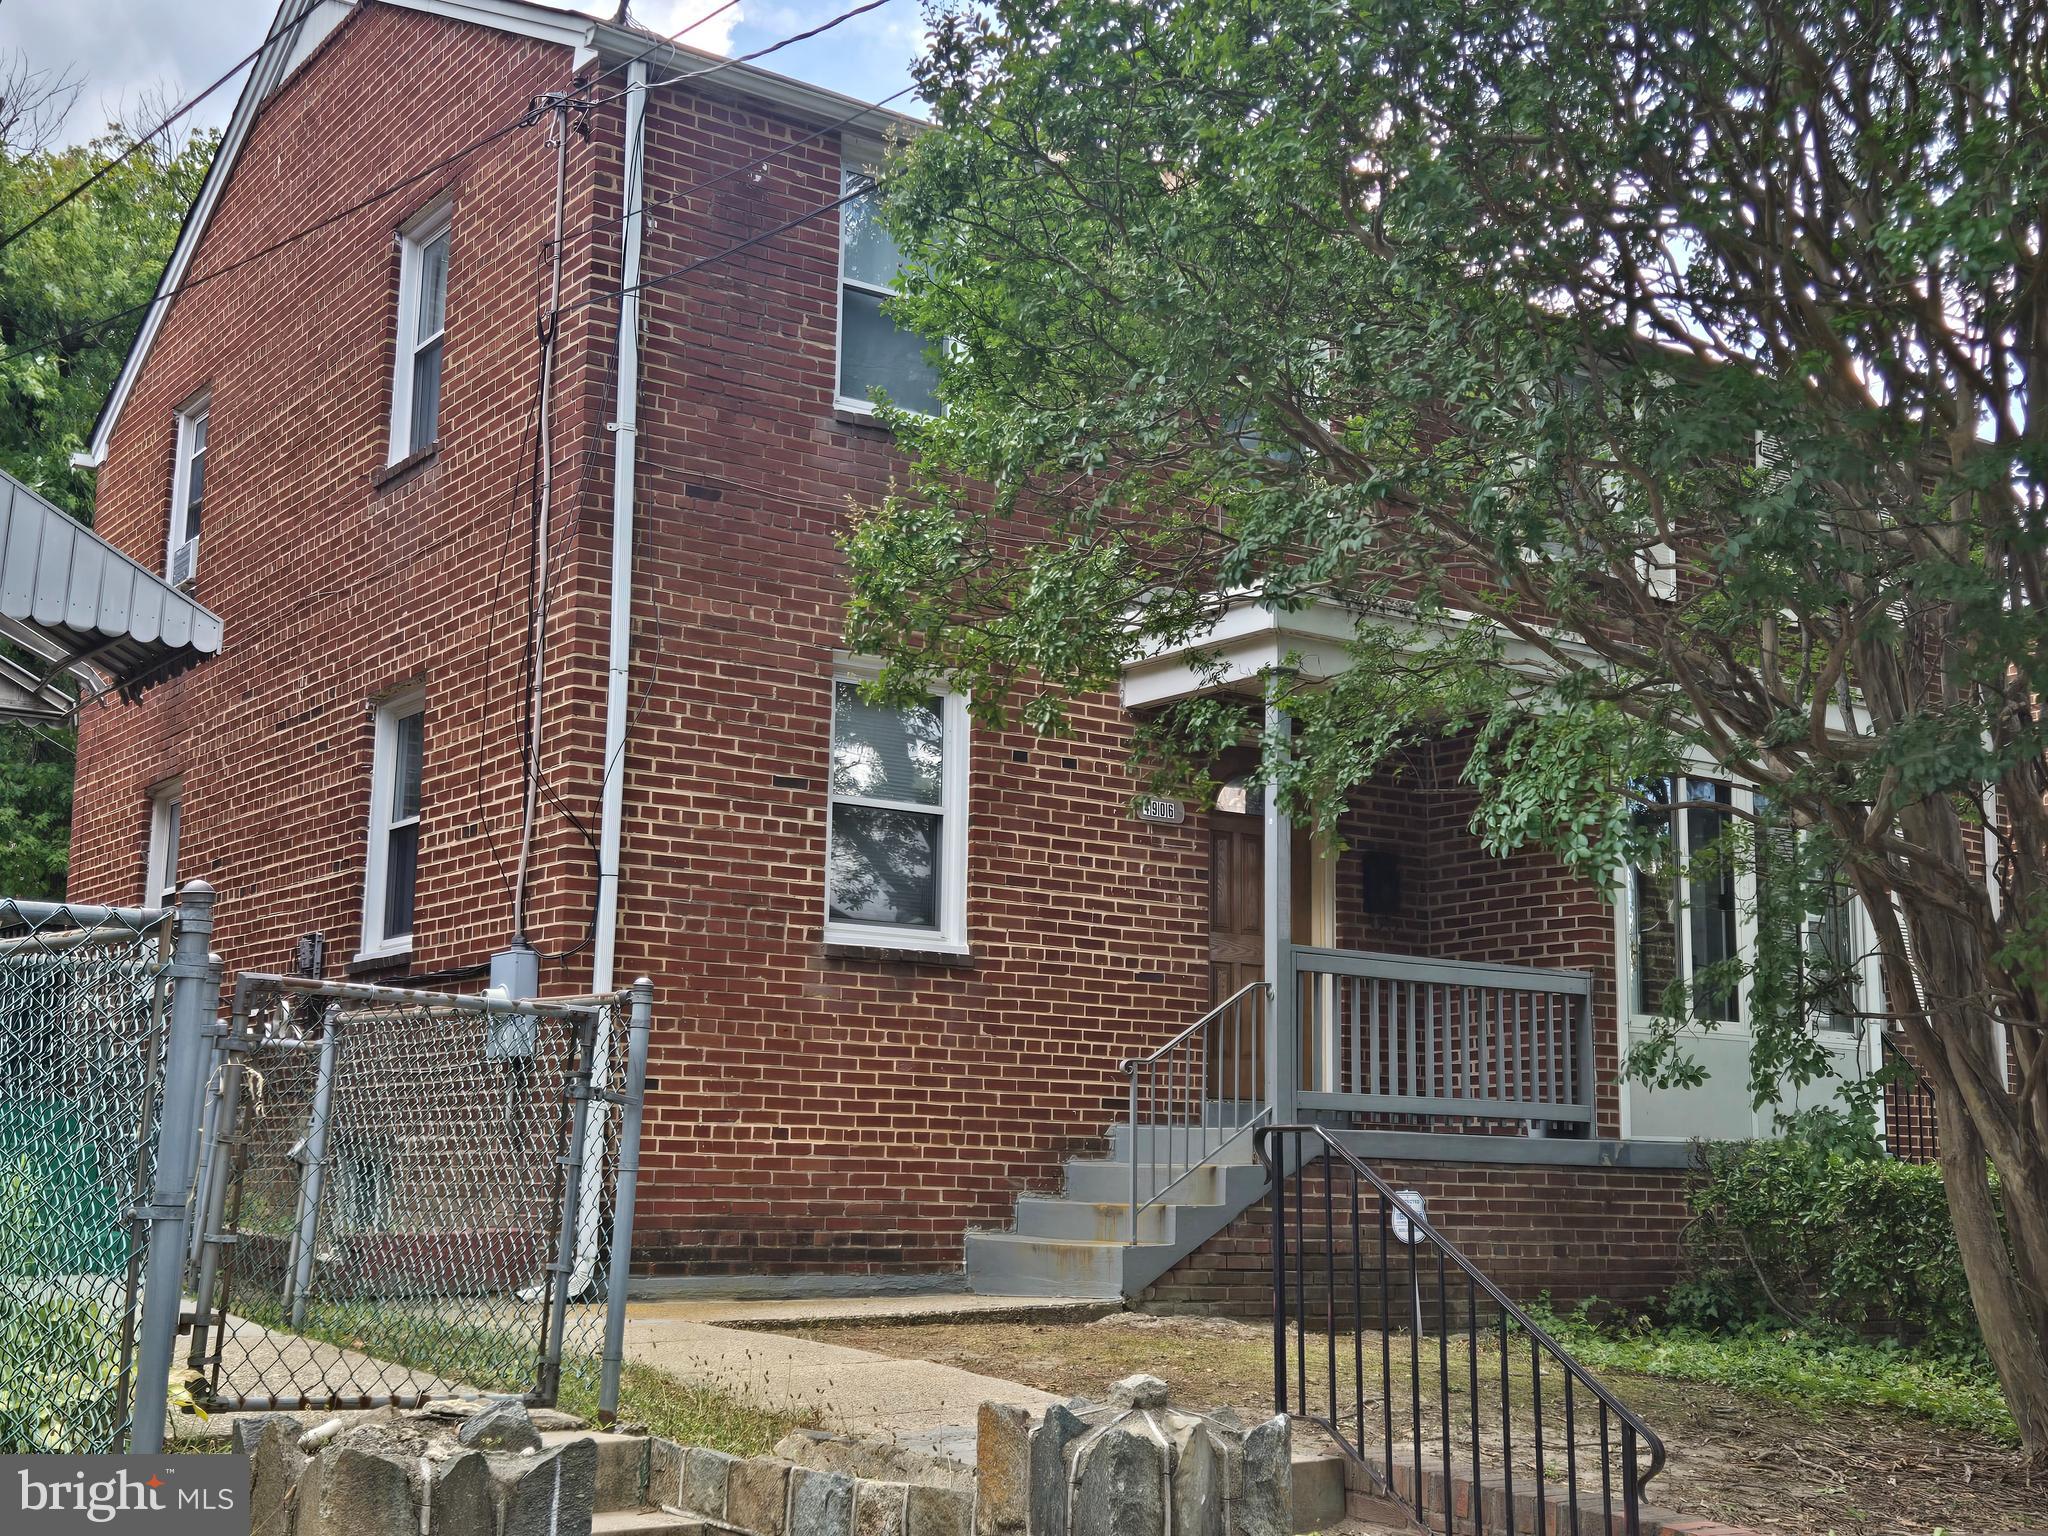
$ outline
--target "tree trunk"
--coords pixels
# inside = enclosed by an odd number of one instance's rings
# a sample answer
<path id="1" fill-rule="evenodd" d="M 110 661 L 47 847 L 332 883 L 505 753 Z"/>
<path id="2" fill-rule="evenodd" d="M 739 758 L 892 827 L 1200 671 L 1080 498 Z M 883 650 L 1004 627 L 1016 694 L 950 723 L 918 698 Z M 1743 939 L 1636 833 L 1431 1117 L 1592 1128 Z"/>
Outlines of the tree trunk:
<path id="1" fill-rule="evenodd" d="M 1910 1005 L 1914 997 L 1905 968 L 1917 976 L 1926 1011 L 1901 1008 L 1916 1069 L 1931 1087 L 1936 1101 L 1940 1173 L 1979 1329 L 2032 1466 L 2048 1464 L 2048 1251 L 2048 1161 L 2007 1082 L 1994 1019 L 1985 1002 L 1998 969 L 1995 931 L 1964 920 L 1950 907 L 1916 898 L 1911 890 L 1899 892 L 1899 908 L 1911 936 L 1910 956 L 1883 942 L 1889 994 Z"/>
<path id="2" fill-rule="evenodd" d="M 2014 1249 L 2008 1247 L 1992 1192 L 1984 1144 L 1957 1093 L 1937 1087 L 1939 1165 L 1965 1274 L 1982 1337 L 2019 1431 L 2028 1463 L 2038 1465 L 2048 1458 L 2048 1343 L 2035 1328 Z"/>

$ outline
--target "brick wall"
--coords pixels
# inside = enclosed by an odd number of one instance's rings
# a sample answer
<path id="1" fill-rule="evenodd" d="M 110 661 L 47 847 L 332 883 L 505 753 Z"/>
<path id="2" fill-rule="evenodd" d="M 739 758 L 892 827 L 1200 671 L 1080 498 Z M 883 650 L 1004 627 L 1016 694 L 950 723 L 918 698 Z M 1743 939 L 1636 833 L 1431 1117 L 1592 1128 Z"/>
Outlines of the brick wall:
<path id="1" fill-rule="evenodd" d="M 827 951 L 821 936 L 831 677 L 845 619 L 837 542 L 853 505 L 874 502 L 905 472 L 886 431 L 834 410 L 838 231 L 828 217 L 645 294 L 633 672 L 616 979 L 652 976 L 659 994 L 638 1234 L 643 1268 L 697 1273 L 939 1269 L 957 1263 L 966 1226 L 1007 1222 L 1018 1190 L 1052 1183 L 1062 1157 L 1100 1137 L 1122 1097 L 1116 1062 L 1188 1022 L 1207 1002 L 1207 828 L 1140 824 L 1129 815 L 1128 719 L 1112 697 L 1084 700 L 1066 740 L 976 730 L 971 745 L 969 959 L 953 965 Z M 368 978 L 468 980 L 507 937 L 520 793 L 517 752 L 538 308 L 544 288 L 555 153 L 537 126 L 510 134 L 396 196 L 176 300 L 120 422 L 98 490 L 100 530 L 152 565 L 165 539 L 175 409 L 211 387 L 209 498 L 196 594 L 227 621 L 224 655 L 127 706 L 91 710 L 82 724 L 73 895 L 131 901 L 141 888 L 150 786 L 182 774 L 186 793 L 181 871 L 220 888 L 218 946 L 232 968 L 286 968 L 298 934 L 324 932 L 335 972 L 358 947 L 374 702 L 405 684 L 427 691 L 416 948 L 396 965 L 355 968 Z M 611 102 L 570 149 L 547 713 L 531 924 L 549 994 L 587 987 L 602 754 L 614 340 L 622 118 Z M 394 7 L 359 9 L 270 101 L 254 128 L 194 268 L 210 271 L 509 121 L 534 94 L 570 84 L 568 51 Z M 745 163 L 816 128 L 754 101 L 667 87 L 650 99 L 645 272 L 650 278 L 721 251 L 839 195 L 839 147 L 829 136 L 749 171 Z M 1342 942 L 1548 963 L 1596 962 L 1585 901 L 1551 919 L 1562 872 L 1536 858 L 1482 870 L 1456 795 L 1454 759 L 1431 756 L 1429 779 L 1360 796 L 1358 828 L 1398 839 L 1429 907 L 1377 930 L 1353 910 Z M 434 460 L 394 479 L 383 474 L 395 327 L 397 226 L 444 195 L 454 203 L 442 441 Z M 1339 871 L 1340 917 L 1358 885 Z"/>
<path id="2" fill-rule="evenodd" d="M 1546 1293 L 1560 1306 L 1591 1297 L 1626 1303 L 1647 1302 L 1678 1279 L 1688 1175 L 1682 1170 L 1500 1165 L 1407 1161 L 1374 1157 L 1371 1167 L 1394 1188 L 1421 1191 L 1431 1222 L 1511 1298 L 1526 1303 Z M 1262 1200 L 1146 1290 L 1138 1304 L 1152 1311 L 1220 1311 L 1252 1319 L 1270 1318 L 1272 1301 L 1271 1200 Z M 1320 1225 L 1321 1181 L 1311 1168 L 1305 1210 L 1310 1233 Z M 1363 1222 L 1376 1230 L 1378 1206 L 1369 1193 Z M 1340 1274 L 1349 1275 L 1348 1236 L 1340 1238 Z"/>
<path id="3" fill-rule="evenodd" d="M 1338 945 L 1343 947 L 1475 962 L 1582 971 L 1594 976 L 1594 1046 L 1603 1071 L 1596 1092 L 1596 1134 L 1610 1138 L 1620 1135 L 1619 1086 L 1616 1076 L 1615 917 L 1603 896 L 1547 852 L 1529 849 L 1504 859 L 1489 854 L 1470 830 L 1477 794 L 1460 779 L 1469 746 L 1456 740 L 1411 748 L 1386 772 L 1356 792 L 1339 828 L 1349 845 L 1336 872 Z M 1395 915 L 1368 914 L 1362 909 L 1363 860 L 1370 851 L 1394 856 L 1400 870 L 1401 910 Z M 1444 1123 L 1440 1129 L 1464 1129 L 1460 1123 Z"/>
<path id="4" fill-rule="evenodd" d="M 133 902 L 141 895 L 150 785 L 180 774 L 186 785 L 180 877 L 205 877 L 219 888 L 217 946 L 234 968 L 288 968 L 297 934 L 324 932 L 333 973 L 359 946 L 374 702 L 405 685 L 424 683 L 428 715 L 414 975 L 474 964 L 504 938 L 519 792 L 516 725 L 535 324 L 551 223 L 554 155 L 539 129 L 519 132 L 277 253 L 189 289 L 175 300 L 118 426 L 98 482 L 96 528 L 128 552 L 160 569 L 166 535 L 176 409 L 201 389 L 210 389 L 208 492 L 195 596 L 225 618 L 223 655 L 152 690 L 138 706 L 89 708 L 82 716 L 70 891 L 76 898 Z M 391 7 L 354 12 L 268 104 L 252 131 L 187 280 L 220 269 L 507 122 L 536 93 L 569 83 L 568 51 Z M 606 466 L 600 360 L 608 351 L 604 306 L 590 305 L 568 321 L 557 438 L 564 519 L 550 664 L 550 774 L 591 822 L 595 807 L 571 761 L 593 755 L 603 618 L 589 599 L 590 550 L 576 510 L 601 504 Z M 454 205 L 440 452 L 404 477 L 384 477 L 397 302 L 396 228 L 443 197 Z M 539 839 L 535 942 L 557 952 L 584 934 L 593 880 L 581 838 L 557 816 Z M 592 232 L 616 224 L 617 140 L 602 127 L 593 144 L 579 144 L 569 223 L 567 293 L 581 298 L 595 279 Z M 550 985 L 574 985 L 575 963 L 551 968 Z"/>
<path id="5" fill-rule="evenodd" d="M 1018 1189 L 1054 1180 L 1061 1157 L 1100 1136 L 1120 1098 L 1116 1061 L 1187 1021 L 1206 1001 L 1206 833 L 1201 823 L 1147 827 L 1128 814 L 1127 721 L 1113 699 L 1085 701 L 1070 740 L 973 732 L 970 802 L 969 963 L 955 967 L 826 952 L 821 936 L 830 682 L 845 615 L 837 547 L 851 503 L 877 500 L 905 468 L 884 430 L 834 412 L 838 234 L 828 218 L 649 294 L 643 400 L 637 727 L 629 751 L 620 975 L 651 973 L 665 990 L 640 1240 L 650 1262 L 699 1272 L 943 1266 L 958 1262 L 965 1225 L 1007 1223 Z M 802 135 L 808 127 L 737 101 L 663 92 L 650 104 L 649 204 L 667 210 L 648 234 L 647 270 L 679 268 L 839 195 L 840 149 L 828 138 L 693 197 L 683 190 Z"/>

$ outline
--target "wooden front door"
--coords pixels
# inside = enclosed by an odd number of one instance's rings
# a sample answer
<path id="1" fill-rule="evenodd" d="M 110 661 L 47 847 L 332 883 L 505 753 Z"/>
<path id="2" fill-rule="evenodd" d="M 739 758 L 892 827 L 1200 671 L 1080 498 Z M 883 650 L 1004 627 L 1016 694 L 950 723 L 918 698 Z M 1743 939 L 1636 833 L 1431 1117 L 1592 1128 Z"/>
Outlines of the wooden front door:
<path id="1" fill-rule="evenodd" d="M 1209 947 L 1212 1003 L 1220 1002 L 1263 975 L 1264 956 L 1263 901 L 1263 824 L 1259 817 L 1218 812 L 1211 815 L 1211 887 Z"/>
<path id="2" fill-rule="evenodd" d="M 1257 816 L 1216 812 L 1210 815 L 1211 869 L 1209 954 L 1211 1002 L 1221 1003 L 1264 976 L 1263 892 L 1265 871 L 1263 820 Z M 1222 1098 L 1255 1101 L 1263 1097 L 1263 1051 L 1259 1022 L 1264 1016 L 1255 996 L 1212 1025 L 1210 1054 Z M 1292 925 L 1297 943 L 1310 942 L 1311 841 L 1305 829 L 1295 828 L 1293 836 Z"/>

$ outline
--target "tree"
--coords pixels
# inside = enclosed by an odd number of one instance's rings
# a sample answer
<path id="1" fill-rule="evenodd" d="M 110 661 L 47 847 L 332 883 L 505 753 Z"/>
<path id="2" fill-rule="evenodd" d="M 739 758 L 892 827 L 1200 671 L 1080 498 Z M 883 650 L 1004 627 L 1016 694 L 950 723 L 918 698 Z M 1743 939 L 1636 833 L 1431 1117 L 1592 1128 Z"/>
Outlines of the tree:
<path id="1" fill-rule="evenodd" d="M 213 155 L 217 134 L 145 142 L 89 190 L 0 250 L 0 466 L 78 519 L 91 521 L 93 472 L 72 467 L 72 455 L 86 447 L 100 405 L 121 368 L 141 315 L 93 324 L 146 302 L 156 285 Z M 52 147 L 50 141 L 78 88 L 67 74 L 36 70 L 16 54 L 0 58 L 0 235 L 16 231 L 102 165 L 134 147 L 137 133 L 117 125 L 86 146 Z M 24 897 L 59 897 L 64 889 L 71 786 L 69 729 L 0 725 L 0 893 Z"/>
<path id="2" fill-rule="evenodd" d="M 1542 843 L 1604 886 L 1655 857 L 1654 785 L 1699 753 L 1758 787 L 1755 814 L 1695 859 L 1756 865 L 1758 950 L 1665 995 L 1666 1031 L 1631 1069 L 1682 1077 L 1681 1023 L 1712 1024 L 1705 997 L 1749 971 L 1758 1095 L 1821 1073 L 1812 1008 L 1841 1005 L 1840 973 L 1798 938 L 1845 886 L 1870 914 L 1885 987 L 1861 1009 L 1903 1043 L 1938 1103 L 1943 1178 L 1983 1333 L 2032 1459 L 2048 1458 L 2048 765 L 2044 765 L 2044 423 L 2030 405 L 2048 350 L 2048 21 L 2037 8 L 1817 1 L 1716 6 L 1529 0 L 1515 7 L 1409 0 L 1359 8 L 1300 0 L 1003 0 L 938 22 L 921 81 L 938 123 L 887 167 L 885 210 L 913 262 L 896 315 L 946 348 L 943 418 L 893 417 L 915 467 L 904 493 L 862 513 L 849 537 L 853 644 L 888 656 L 891 689 L 954 675 L 981 712 L 1059 729 L 1071 696 L 1111 686 L 1132 655 L 1197 636 L 1232 592 L 1281 608 L 1338 602 L 1356 618 L 1355 666 L 1325 688 L 1273 683 L 1294 733 L 1265 743 L 1264 768 L 1302 819 L 1328 811 L 1407 740 L 1454 733 L 1470 741 L 1477 828 L 1498 851 Z M 1185 783 L 1256 722 L 1212 699 L 1146 723 L 1140 756 L 1156 780 Z M 2007 1086 L 1997 1025 L 2009 1030 L 2018 1071 Z"/>

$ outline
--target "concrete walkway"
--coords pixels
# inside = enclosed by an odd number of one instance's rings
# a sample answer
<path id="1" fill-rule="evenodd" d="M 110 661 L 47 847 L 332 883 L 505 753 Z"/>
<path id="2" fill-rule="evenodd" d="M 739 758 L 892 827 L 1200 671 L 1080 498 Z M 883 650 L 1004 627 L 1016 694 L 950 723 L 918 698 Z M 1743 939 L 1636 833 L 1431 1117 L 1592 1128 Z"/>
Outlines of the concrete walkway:
<path id="1" fill-rule="evenodd" d="M 1061 1399 L 1037 1389 L 933 1362 L 906 1359 L 762 1330 L 829 1322 L 1010 1317 L 1050 1311 L 1101 1313 L 1101 1304 L 1063 1302 L 1020 1305 L 1014 1298 L 915 1296 L 755 1302 L 675 1301 L 631 1304 L 624 1333 L 626 1357 L 682 1380 L 712 1386 L 761 1409 L 812 1419 L 826 1430 L 886 1438 L 972 1464 L 977 1413 L 984 1401 L 1012 1405 L 1038 1413 Z"/>
<path id="2" fill-rule="evenodd" d="M 930 1292 L 884 1295 L 749 1299 L 701 1297 L 668 1297 L 631 1300 L 628 1307 L 629 1319 L 700 1322 L 729 1327 L 770 1329 L 832 1324 L 951 1322 L 979 1318 L 988 1321 L 1012 1321 L 1029 1319 L 1088 1320 L 1122 1309 L 1118 1303 L 1094 1300 L 977 1295 L 963 1292 Z"/>

